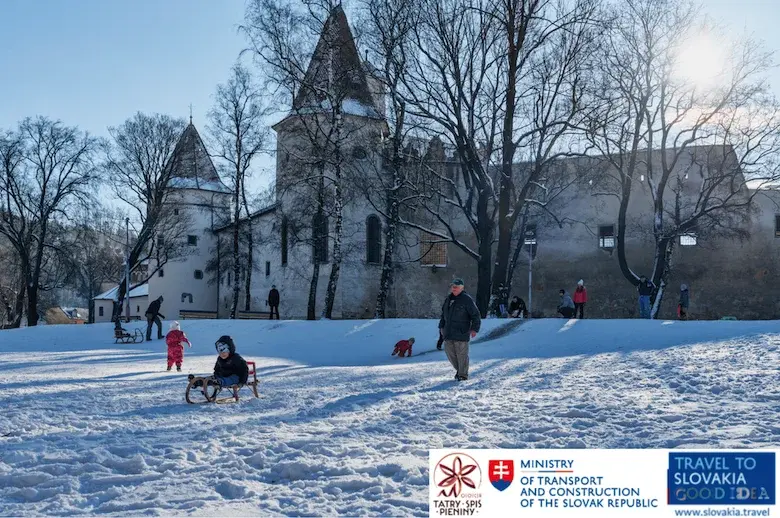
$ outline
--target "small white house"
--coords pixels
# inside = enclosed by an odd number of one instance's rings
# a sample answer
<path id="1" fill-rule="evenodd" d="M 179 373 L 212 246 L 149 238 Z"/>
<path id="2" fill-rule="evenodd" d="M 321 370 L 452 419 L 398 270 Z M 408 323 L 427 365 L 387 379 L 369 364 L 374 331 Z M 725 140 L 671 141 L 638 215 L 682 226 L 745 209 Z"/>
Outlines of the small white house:
<path id="1" fill-rule="evenodd" d="M 118 287 L 115 287 L 94 298 L 95 304 L 95 322 L 110 322 L 112 317 L 113 305 L 117 298 Z M 137 287 L 130 292 L 130 314 L 131 318 L 142 318 L 149 304 L 149 298 L 148 294 L 149 288 L 147 283 Z M 122 316 L 126 315 L 123 307 Z"/>

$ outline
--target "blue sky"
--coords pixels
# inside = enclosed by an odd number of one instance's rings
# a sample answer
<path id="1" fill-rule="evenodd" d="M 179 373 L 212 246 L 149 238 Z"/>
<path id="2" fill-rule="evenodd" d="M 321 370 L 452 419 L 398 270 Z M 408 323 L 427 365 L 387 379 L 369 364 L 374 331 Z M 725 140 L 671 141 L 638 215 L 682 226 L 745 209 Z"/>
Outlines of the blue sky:
<path id="1" fill-rule="evenodd" d="M 0 128 L 10 128 L 27 115 L 46 115 L 80 127 L 98 135 L 106 135 L 107 126 L 120 124 L 137 111 L 158 112 L 184 117 L 189 116 L 189 104 L 193 104 L 194 121 L 203 134 L 216 85 L 227 79 L 231 67 L 246 44 L 236 27 L 243 21 L 245 0 L 0 0 Z M 780 51 L 780 7 L 773 6 L 774 0 L 704 0 L 703 9 L 738 33 L 748 32 L 763 40 L 769 50 Z M 780 95 L 780 70 L 771 74 L 775 90 Z"/>

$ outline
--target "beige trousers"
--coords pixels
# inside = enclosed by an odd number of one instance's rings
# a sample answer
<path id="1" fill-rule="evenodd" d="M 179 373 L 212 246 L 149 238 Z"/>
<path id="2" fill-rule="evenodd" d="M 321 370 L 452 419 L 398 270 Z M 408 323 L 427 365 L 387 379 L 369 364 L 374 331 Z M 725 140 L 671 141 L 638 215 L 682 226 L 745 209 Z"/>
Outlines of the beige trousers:
<path id="1" fill-rule="evenodd" d="M 450 362 L 455 369 L 458 376 L 467 378 L 469 369 L 469 341 L 463 341 L 445 340 L 445 352 Z"/>

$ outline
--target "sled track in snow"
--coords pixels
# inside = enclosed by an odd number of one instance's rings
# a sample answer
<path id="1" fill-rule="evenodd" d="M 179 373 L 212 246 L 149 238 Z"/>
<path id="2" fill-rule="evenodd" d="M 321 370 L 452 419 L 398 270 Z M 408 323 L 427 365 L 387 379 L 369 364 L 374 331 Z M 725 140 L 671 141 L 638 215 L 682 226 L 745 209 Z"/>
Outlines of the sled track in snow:
<path id="1" fill-rule="evenodd" d="M 477 338 L 471 341 L 471 344 L 477 344 L 492 341 L 512 333 L 521 326 L 530 321 L 526 319 L 513 319 L 513 320 L 497 327 L 484 335 Z"/>

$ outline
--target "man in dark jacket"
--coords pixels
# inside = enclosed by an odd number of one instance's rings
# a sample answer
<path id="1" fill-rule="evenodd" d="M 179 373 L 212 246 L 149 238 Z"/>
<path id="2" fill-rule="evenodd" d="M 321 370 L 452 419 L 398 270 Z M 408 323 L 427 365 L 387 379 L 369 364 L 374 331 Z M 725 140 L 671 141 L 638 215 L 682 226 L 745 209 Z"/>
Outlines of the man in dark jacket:
<path id="1" fill-rule="evenodd" d="M 652 281 L 646 278 L 646 276 L 642 275 L 637 288 L 639 297 L 640 318 L 649 319 L 651 318 L 651 310 L 650 299 L 655 286 Z"/>
<path id="2" fill-rule="evenodd" d="M 680 320 L 688 320 L 689 296 L 689 290 L 687 285 L 683 283 L 681 286 L 680 296 L 678 306 L 678 316 Z"/>
<path id="3" fill-rule="evenodd" d="M 280 295 L 275 285 L 272 285 L 272 288 L 269 292 L 268 296 L 267 303 L 270 308 L 270 319 L 274 319 L 274 312 L 278 321 L 279 317 L 279 311 L 278 309 L 280 301 Z"/>
<path id="4" fill-rule="evenodd" d="M 151 342 L 152 325 L 156 323 L 158 331 L 158 339 L 163 339 L 161 318 L 165 320 L 165 316 L 160 314 L 161 305 L 164 299 L 162 296 L 152 302 L 147 309 L 145 315 L 147 322 L 146 340 Z"/>
<path id="5" fill-rule="evenodd" d="M 481 319 L 479 311 L 473 299 L 464 291 L 464 283 L 462 279 L 456 278 L 451 282 L 451 294 L 445 299 L 442 309 L 442 314 L 439 324 L 440 333 L 444 340 L 445 351 L 450 362 L 456 370 L 455 379 L 459 381 L 468 379 L 469 361 L 469 340 L 479 332 L 481 324 Z"/>

